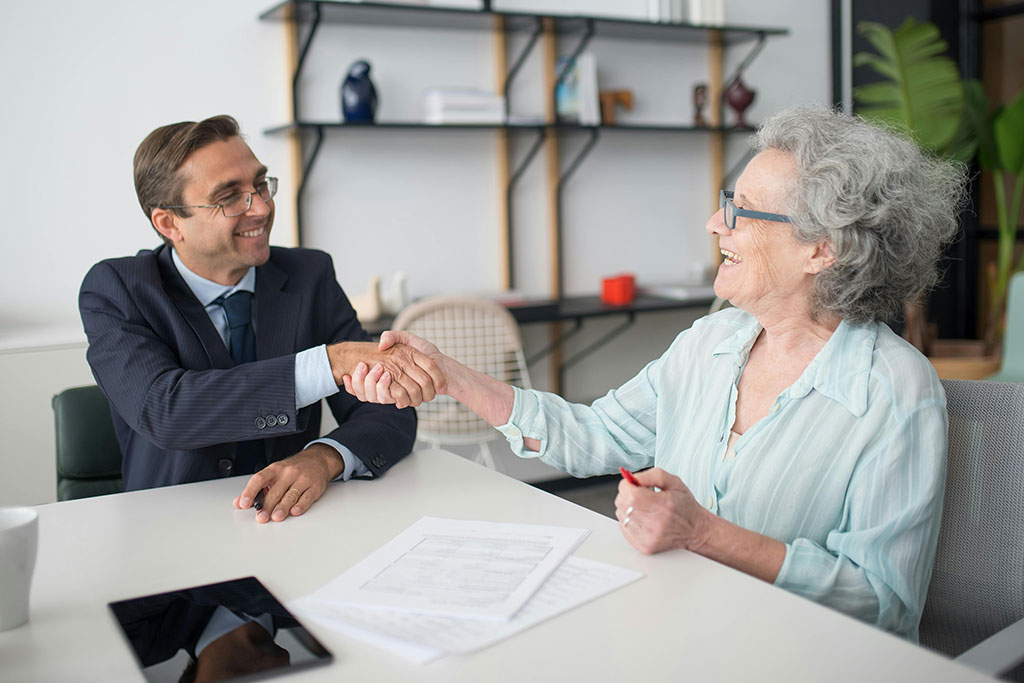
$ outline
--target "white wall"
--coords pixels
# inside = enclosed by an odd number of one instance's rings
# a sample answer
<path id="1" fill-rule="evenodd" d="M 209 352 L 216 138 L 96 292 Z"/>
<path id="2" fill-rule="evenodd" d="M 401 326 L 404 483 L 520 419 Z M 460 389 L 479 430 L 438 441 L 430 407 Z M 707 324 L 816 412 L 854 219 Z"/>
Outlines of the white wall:
<path id="1" fill-rule="evenodd" d="M 294 228 L 294 182 L 287 139 L 261 134 L 289 117 L 285 26 L 256 20 L 273 0 L 178 0 L 174 3 L 101 0 L 95 2 L 7 0 L 0 28 L 0 86 L 5 105 L 0 112 L 0 188 L 3 210 L 0 267 L 0 339 L 0 380 L 6 425 L 0 503 L 52 501 L 52 439 L 49 398 L 57 389 L 89 381 L 80 350 L 17 351 L 82 339 L 75 301 L 82 276 L 95 261 L 155 246 L 157 239 L 138 207 L 132 186 L 131 158 L 139 141 L 156 126 L 225 112 L 237 116 L 257 156 L 282 178 L 274 242 L 287 244 Z M 370 275 L 406 271 L 413 296 L 452 291 L 494 291 L 499 285 L 497 230 L 499 203 L 492 133 L 368 131 L 330 134 L 310 182 L 306 243 L 333 253 L 341 284 L 354 294 L 363 290 Z M 706 142 L 702 135 L 609 133 L 581 168 L 566 191 L 567 290 L 578 293 L 597 291 L 601 276 L 630 269 L 643 282 L 670 282 L 692 262 L 708 259 L 703 227 L 714 180 L 707 175 Z M 352 59 L 369 57 L 381 97 L 380 118 L 416 118 L 419 92 L 432 85 L 494 86 L 489 37 L 470 33 L 325 27 L 311 54 L 302 104 L 308 115 L 338 119 L 338 86 Z M 772 39 L 745 79 L 759 94 L 749 113 L 754 122 L 788 103 L 829 101 L 829 2 L 727 0 L 729 22 L 789 27 L 790 36 Z M 594 41 L 602 87 L 633 87 L 638 106 L 621 120 L 687 121 L 691 115 L 690 87 L 707 76 L 703 49 L 625 41 Z M 572 398 L 592 398 L 628 376 L 661 351 L 692 316 L 663 314 L 641 318 L 635 328 L 570 371 L 567 392 Z M 524 178 L 516 199 L 517 285 L 528 294 L 549 292 L 542 155 Z M 648 0 L 503 0 L 500 7 L 644 16 Z M 515 113 L 539 111 L 539 49 L 524 69 L 515 99 Z M 543 325 L 526 329 L 527 348 L 540 348 L 548 336 Z M 588 335 L 597 335 L 619 321 L 588 322 Z M 746 47 L 730 51 L 726 67 L 743 57 Z M 730 157 L 742 155 L 742 138 L 730 145 Z M 542 386 L 547 375 L 543 363 L 533 371 Z"/>

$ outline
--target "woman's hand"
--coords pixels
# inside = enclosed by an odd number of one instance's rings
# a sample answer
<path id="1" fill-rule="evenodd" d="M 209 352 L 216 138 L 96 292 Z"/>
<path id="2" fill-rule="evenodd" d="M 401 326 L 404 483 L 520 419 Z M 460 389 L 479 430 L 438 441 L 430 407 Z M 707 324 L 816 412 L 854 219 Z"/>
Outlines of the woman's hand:
<path id="1" fill-rule="evenodd" d="M 433 391 L 425 391 L 413 398 L 406 391 L 393 391 L 392 386 L 393 378 L 391 372 L 385 369 L 381 363 L 377 363 L 371 368 L 364 361 L 358 364 L 351 375 L 346 375 L 342 378 L 346 391 L 361 401 L 384 404 L 394 404 L 399 408 L 418 405 L 433 398 L 435 394 L 445 394 L 447 389 L 447 379 L 442 369 L 442 361 L 447 359 L 433 344 L 406 331 L 387 331 L 382 334 L 378 348 L 379 352 L 398 351 L 404 346 L 410 348 L 426 357 L 433 362 L 430 372 L 433 386 L 429 387 Z"/>
<path id="2" fill-rule="evenodd" d="M 619 485 L 619 492 L 615 500 L 616 514 L 623 534 L 629 543 L 643 553 L 652 554 L 679 548 L 697 551 L 708 542 L 713 514 L 698 503 L 681 479 L 659 468 L 654 468 L 635 475 L 641 486 L 636 486 L 623 479 Z"/>

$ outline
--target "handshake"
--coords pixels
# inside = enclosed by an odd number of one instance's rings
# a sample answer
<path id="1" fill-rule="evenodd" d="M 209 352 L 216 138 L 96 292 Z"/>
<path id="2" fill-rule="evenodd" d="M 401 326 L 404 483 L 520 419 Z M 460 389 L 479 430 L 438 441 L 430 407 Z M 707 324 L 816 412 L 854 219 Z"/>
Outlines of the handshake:
<path id="1" fill-rule="evenodd" d="M 451 359 L 441 354 L 435 345 L 410 333 L 402 331 L 387 331 L 382 334 L 379 345 L 368 342 L 344 342 L 327 346 L 327 351 L 335 381 L 351 395 L 364 402 L 394 405 L 398 408 L 413 407 L 432 400 L 437 394 L 450 394 L 449 375 L 454 370 Z"/>

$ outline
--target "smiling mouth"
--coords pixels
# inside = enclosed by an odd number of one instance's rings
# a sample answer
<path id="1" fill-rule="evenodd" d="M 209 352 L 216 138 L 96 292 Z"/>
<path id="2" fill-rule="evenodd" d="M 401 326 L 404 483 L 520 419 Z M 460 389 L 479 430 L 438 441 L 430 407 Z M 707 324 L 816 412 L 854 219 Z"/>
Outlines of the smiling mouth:
<path id="1" fill-rule="evenodd" d="M 723 264 L 727 266 L 733 266 L 738 264 L 742 262 L 742 258 L 737 254 L 728 250 L 724 249 L 719 249 L 724 258 Z"/>
<path id="2" fill-rule="evenodd" d="M 234 233 L 236 236 L 249 237 L 249 238 L 262 236 L 266 231 L 266 226 L 247 231 Z"/>

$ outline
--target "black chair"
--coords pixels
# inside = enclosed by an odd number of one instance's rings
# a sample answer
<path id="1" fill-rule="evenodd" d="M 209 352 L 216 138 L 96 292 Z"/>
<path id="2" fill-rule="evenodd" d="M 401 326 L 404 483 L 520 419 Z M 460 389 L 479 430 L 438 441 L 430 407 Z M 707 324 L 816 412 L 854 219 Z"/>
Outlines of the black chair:
<path id="1" fill-rule="evenodd" d="M 52 399 L 55 420 L 56 448 L 57 497 L 61 501 L 120 492 L 124 491 L 121 473 L 122 456 L 115 434 L 108 401 L 97 385 L 65 389 Z"/>

